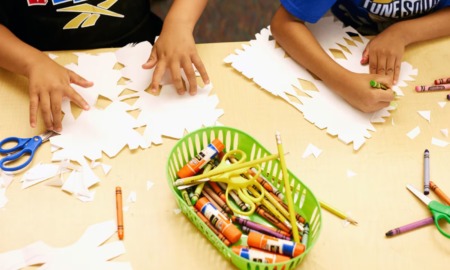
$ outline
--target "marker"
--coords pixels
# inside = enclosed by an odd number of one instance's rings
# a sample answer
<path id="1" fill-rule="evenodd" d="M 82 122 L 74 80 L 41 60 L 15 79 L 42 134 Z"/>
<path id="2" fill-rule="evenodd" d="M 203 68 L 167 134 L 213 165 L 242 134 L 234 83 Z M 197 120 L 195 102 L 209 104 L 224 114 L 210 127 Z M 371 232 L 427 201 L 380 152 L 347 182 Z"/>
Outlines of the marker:
<path id="1" fill-rule="evenodd" d="M 430 180 L 430 187 L 432 191 L 436 193 L 437 196 L 441 199 L 448 205 L 450 205 L 450 199 L 435 183 Z"/>
<path id="2" fill-rule="evenodd" d="M 388 89 L 388 87 L 381 83 L 374 80 L 372 80 L 370 81 L 370 85 L 372 88 L 376 88 L 386 90 Z"/>
<path id="3" fill-rule="evenodd" d="M 449 90 L 450 88 L 450 84 L 441 84 L 437 85 L 427 86 L 422 85 L 420 86 L 416 86 L 415 89 L 418 92 L 434 91 L 445 90 Z"/>
<path id="4" fill-rule="evenodd" d="M 280 254 L 291 257 L 295 257 L 301 255 L 305 250 L 305 245 L 291 241 L 280 239 L 267 235 L 252 231 L 248 235 L 247 242 L 248 246 Z"/>
<path id="5" fill-rule="evenodd" d="M 206 148 L 201 151 L 194 157 L 184 166 L 176 174 L 181 178 L 185 178 L 196 174 L 213 158 L 220 152 L 223 151 L 224 147 L 223 143 L 218 139 L 214 139 Z"/>
<path id="6" fill-rule="evenodd" d="M 268 252 L 243 246 L 232 246 L 232 251 L 236 254 L 243 258 L 247 259 L 251 261 L 263 263 L 275 263 L 284 262 L 290 260 L 290 258 L 286 256 Z"/>
<path id="7" fill-rule="evenodd" d="M 432 224 L 434 224 L 434 220 L 433 217 L 429 217 L 403 226 L 390 230 L 384 234 L 388 237 L 394 236 L 400 234 L 419 228 Z"/>
<path id="8" fill-rule="evenodd" d="M 424 194 L 427 195 L 429 194 L 430 188 L 430 176 L 429 159 L 430 157 L 428 148 L 424 152 Z"/>
<path id="9" fill-rule="evenodd" d="M 435 85 L 446 84 L 450 84 L 450 78 L 440 78 L 442 79 L 437 79 L 434 81 Z"/>
<path id="10" fill-rule="evenodd" d="M 121 241 L 124 237 L 124 233 L 123 216 L 122 197 L 122 192 L 121 187 L 117 186 L 116 189 L 116 206 L 117 218 L 117 222 L 118 236 Z"/>
<path id="11" fill-rule="evenodd" d="M 223 218 L 219 211 L 204 197 L 201 197 L 195 205 L 196 209 L 202 213 L 225 237 L 233 244 L 240 240 L 242 233 L 237 227 L 228 220 Z"/>

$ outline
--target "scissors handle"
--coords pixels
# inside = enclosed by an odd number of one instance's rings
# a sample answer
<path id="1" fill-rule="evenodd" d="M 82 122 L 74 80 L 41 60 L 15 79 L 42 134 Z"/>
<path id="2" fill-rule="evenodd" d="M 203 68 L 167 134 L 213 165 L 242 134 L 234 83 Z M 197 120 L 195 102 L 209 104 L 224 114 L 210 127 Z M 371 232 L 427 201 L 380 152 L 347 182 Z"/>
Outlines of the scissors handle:
<path id="1" fill-rule="evenodd" d="M 447 232 L 442 229 L 439 223 L 439 221 L 443 219 L 447 221 L 448 225 L 450 225 L 450 206 L 447 206 L 440 203 L 436 201 L 431 201 L 429 205 L 428 206 L 434 217 L 434 221 L 437 228 L 441 234 L 448 238 L 450 238 L 450 233 Z"/>
<path id="2" fill-rule="evenodd" d="M 9 137 L 5 139 L 0 142 L 0 153 L 10 154 L 0 160 L 0 168 L 5 171 L 16 171 L 21 169 L 25 167 L 30 163 L 34 156 L 35 151 L 42 143 L 42 138 L 39 136 L 35 136 L 32 138 L 26 139 L 14 137 Z M 20 159 L 23 155 L 29 155 L 29 157 L 22 163 L 16 166 L 5 166 L 6 164 Z M 17 142 L 17 144 L 13 147 L 6 149 L 2 146 L 9 142 Z"/>

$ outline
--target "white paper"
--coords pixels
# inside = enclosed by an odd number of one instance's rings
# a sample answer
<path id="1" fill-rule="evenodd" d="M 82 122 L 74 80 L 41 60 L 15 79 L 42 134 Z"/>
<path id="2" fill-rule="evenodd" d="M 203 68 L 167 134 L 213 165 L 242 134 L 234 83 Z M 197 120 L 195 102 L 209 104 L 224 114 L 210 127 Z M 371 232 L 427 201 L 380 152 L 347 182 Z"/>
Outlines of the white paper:
<path id="1" fill-rule="evenodd" d="M 449 142 L 435 138 L 433 136 L 431 144 L 432 143 L 434 145 L 442 147 L 446 147 L 449 143 Z"/>
<path id="2" fill-rule="evenodd" d="M 226 57 L 224 61 L 263 88 L 274 95 L 280 97 L 303 113 L 305 119 L 339 139 L 346 144 L 352 143 L 355 150 L 359 149 L 371 135 L 369 131 L 376 131 L 373 122 L 385 122 L 384 118 L 389 116 L 390 112 L 394 107 L 385 108 L 375 113 L 364 113 L 354 108 L 323 84 L 321 80 L 316 80 L 309 72 L 289 58 L 281 47 L 277 47 L 268 28 L 264 28 L 256 35 L 256 39 L 250 41 L 248 45 L 243 45 L 243 50 L 238 50 Z M 370 67 L 360 64 L 360 58 L 368 40 L 360 35 L 362 42 L 354 41 L 354 45 L 347 45 L 346 39 L 352 40 L 347 32 L 357 33 L 354 29 L 342 26 L 342 23 L 333 21 L 332 17 L 323 17 L 317 24 L 306 24 L 327 53 L 341 65 L 353 72 L 368 73 Z M 404 61 L 401 65 L 401 72 L 398 84 L 392 88 L 400 97 L 404 94 L 399 87 L 407 86 L 407 81 L 415 80 L 412 76 L 417 75 L 417 70 Z M 304 89 L 298 79 L 309 81 L 313 83 L 316 89 Z M 333 57 L 332 49 L 341 51 L 344 55 L 345 59 Z M 350 52 L 342 50 L 341 46 L 346 47 Z"/>
<path id="3" fill-rule="evenodd" d="M 407 133 L 407 136 L 411 139 L 413 139 L 417 137 L 420 133 L 420 131 L 421 131 L 419 126 L 416 127 Z"/>
<path id="4" fill-rule="evenodd" d="M 431 112 L 427 110 L 423 110 L 425 111 L 418 111 L 419 115 L 423 117 L 423 118 L 429 122 L 431 121 Z"/>

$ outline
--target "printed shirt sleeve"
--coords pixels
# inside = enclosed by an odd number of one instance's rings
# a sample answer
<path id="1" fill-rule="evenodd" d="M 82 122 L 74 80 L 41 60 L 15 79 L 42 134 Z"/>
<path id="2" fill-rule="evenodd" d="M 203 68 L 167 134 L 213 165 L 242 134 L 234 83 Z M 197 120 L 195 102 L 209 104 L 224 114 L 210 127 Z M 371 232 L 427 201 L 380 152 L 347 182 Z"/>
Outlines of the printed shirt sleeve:
<path id="1" fill-rule="evenodd" d="M 440 9 L 447 7 L 450 7 L 450 0 L 442 0 L 438 3 L 437 8 Z"/>
<path id="2" fill-rule="evenodd" d="M 298 19 L 305 22 L 314 23 L 318 21 L 330 8 L 336 1 L 328 0 L 281 0 L 281 5 L 292 15 Z"/>

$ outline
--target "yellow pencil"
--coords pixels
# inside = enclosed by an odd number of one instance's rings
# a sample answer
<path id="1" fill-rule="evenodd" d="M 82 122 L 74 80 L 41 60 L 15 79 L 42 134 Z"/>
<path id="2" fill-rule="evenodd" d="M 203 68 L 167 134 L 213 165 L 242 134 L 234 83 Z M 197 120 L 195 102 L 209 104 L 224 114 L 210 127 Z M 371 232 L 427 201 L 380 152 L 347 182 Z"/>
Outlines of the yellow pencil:
<path id="1" fill-rule="evenodd" d="M 347 215 L 333 207 L 326 203 L 322 201 L 320 201 L 320 204 L 322 208 L 337 216 L 342 219 L 346 220 L 352 224 L 355 225 L 359 224 L 356 221 L 349 217 Z"/>
<path id="2" fill-rule="evenodd" d="M 294 242 L 299 243 L 300 243 L 300 239 L 297 226 L 294 206 L 293 203 L 293 199 L 290 186 L 289 177 L 284 157 L 284 153 L 280 134 L 277 130 L 275 137 L 276 137 L 277 147 L 280 162 L 280 166 L 282 170 L 283 180 L 285 188 L 285 191 L 286 197 L 289 213 L 289 218 L 292 228 L 293 238 Z"/>

